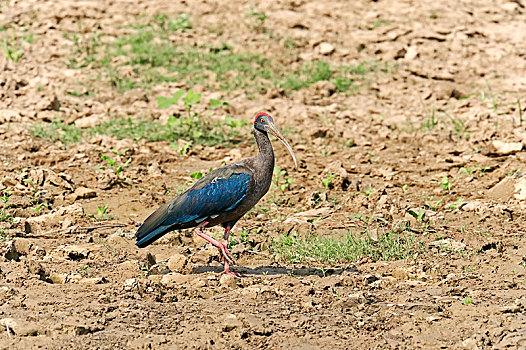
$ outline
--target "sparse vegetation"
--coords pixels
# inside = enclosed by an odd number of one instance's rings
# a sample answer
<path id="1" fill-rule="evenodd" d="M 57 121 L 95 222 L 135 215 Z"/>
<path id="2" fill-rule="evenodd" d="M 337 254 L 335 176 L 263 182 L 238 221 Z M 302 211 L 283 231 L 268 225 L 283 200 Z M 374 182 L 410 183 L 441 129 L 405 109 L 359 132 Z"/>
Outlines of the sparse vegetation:
<path id="1" fill-rule="evenodd" d="M 128 149 L 126 149 L 121 152 L 115 149 L 111 151 L 117 156 L 114 158 L 105 155 L 104 153 L 99 156 L 106 162 L 109 167 L 114 173 L 121 181 L 125 182 L 130 181 L 123 174 L 124 169 L 129 165 L 132 160 L 131 156 L 124 162 L 122 162 L 122 157 Z M 99 167 L 99 169 L 106 170 L 107 166 L 104 165 Z"/>
<path id="2" fill-rule="evenodd" d="M 282 191 L 289 189 L 294 180 L 292 177 L 288 177 L 287 175 L 287 171 L 283 169 L 282 170 L 280 166 L 275 166 L 274 171 L 274 185 Z"/>
<path id="3" fill-rule="evenodd" d="M 335 174 L 329 173 L 326 178 L 321 180 L 323 187 L 328 188 L 331 184 L 332 180 L 335 176 Z"/>
<path id="4" fill-rule="evenodd" d="M 83 133 L 81 129 L 77 127 L 73 124 L 69 125 L 64 123 L 61 121 L 53 121 L 50 123 L 35 123 L 30 131 L 31 135 L 41 138 L 50 140 L 54 142 L 59 141 L 66 145 L 72 143 L 79 142 L 82 138 Z"/>
<path id="5" fill-rule="evenodd" d="M 20 60 L 23 55 L 23 48 L 22 43 L 16 38 L 14 30 L 12 31 L 10 36 L 5 32 L 2 39 L 2 48 L 7 58 L 12 61 L 16 63 Z"/>
<path id="6" fill-rule="evenodd" d="M 381 260 L 394 260 L 403 259 L 416 256 L 421 252 L 422 248 L 414 239 L 414 237 L 408 235 L 404 236 L 391 232 L 386 232 L 378 235 L 377 239 L 372 239 L 367 232 L 359 235 L 349 231 L 344 237 L 322 237 L 314 235 L 309 235 L 305 237 L 301 237 L 296 234 L 286 235 L 282 235 L 273 241 L 272 245 L 272 249 L 275 255 L 280 259 L 295 263 L 299 263 L 309 261 L 315 261 L 325 263 L 338 263 L 353 262 L 363 258 L 369 258 L 374 261 Z"/>
<path id="7" fill-rule="evenodd" d="M 218 46 L 206 46 L 198 47 L 172 44 L 170 34 L 176 31 L 187 31 L 192 29 L 189 17 L 184 14 L 171 20 L 167 15 L 157 14 L 149 23 L 133 26 L 135 32 L 125 37 L 118 38 L 114 43 L 101 44 L 101 37 L 92 36 L 92 40 L 82 40 L 75 34 L 66 36 L 75 43 L 77 54 L 82 55 L 83 64 L 76 63 L 79 58 L 74 57 L 68 65 L 73 68 L 81 68 L 91 64 L 100 67 L 113 86 L 120 92 L 135 88 L 147 89 L 155 85 L 165 82 L 185 81 L 187 86 L 202 85 L 208 88 L 231 91 L 240 88 L 254 92 L 263 91 L 273 86 L 289 91 L 302 89 L 320 81 L 330 81 L 338 92 L 354 91 L 358 89 L 357 81 L 362 80 L 367 73 L 382 69 L 389 70 L 388 66 L 381 68 L 377 62 L 364 62 L 357 65 L 339 66 L 332 66 L 327 62 L 321 60 L 304 63 L 298 68 L 276 59 L 256 52 L 234 52 L 232 47 L 224 43 Z M 254 30 L 266 33 L 265 22 L 267 17 L 265 13 L 251 9 L 249 15 L 255 19 Z M 131 67 L 134 74 L 122 74 L 123 67 Z M 115 57 L 126 58 L 115 63 Z"/>

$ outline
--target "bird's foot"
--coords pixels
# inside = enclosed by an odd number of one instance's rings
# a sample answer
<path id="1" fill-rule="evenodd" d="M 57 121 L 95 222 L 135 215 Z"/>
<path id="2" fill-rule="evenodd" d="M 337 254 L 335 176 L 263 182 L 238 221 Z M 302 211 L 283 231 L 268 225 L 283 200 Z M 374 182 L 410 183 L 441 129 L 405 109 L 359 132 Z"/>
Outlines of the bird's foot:
<path id="1" fill-rule="evenodd" d="M 229 263 L 225 261 L 224 271 L 221 273 L 223 274 L 236 276 L 234 277 L 242 277 L 242 275 L 241 274 L 230 270 L 229 265 Z"/>
<path id="2" fill-rule="evenodd" d="M 236 277 L 242 277 L 243 275 L 239 273 L 232 271 L 223 271 L 222 274 L 228 275 L 232 275 Z"/>

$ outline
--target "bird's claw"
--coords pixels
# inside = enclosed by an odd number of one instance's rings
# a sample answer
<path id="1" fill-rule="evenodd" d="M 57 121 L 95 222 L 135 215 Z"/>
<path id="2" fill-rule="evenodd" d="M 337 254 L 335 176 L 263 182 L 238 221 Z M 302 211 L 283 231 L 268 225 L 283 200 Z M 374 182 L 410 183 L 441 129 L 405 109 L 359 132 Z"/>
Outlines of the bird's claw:
<path id="1" fill-rule="evenodd" d="M 220 252 L 224 260 L 228 262 L 230 264 L 234 264 L 235 262 L 235 260 L 232 254 L 227 247 L 228 243 L 225 239 L 221 243 L 221 245 Z"/>
<path id="2" fill-rule="evenodd" d="M 236 277 L 242 277 L 243 275 L 239 273 L 233 271 L 227 270 L 226 270 L 222 272 L 222 274 L 235 276 Z"/>

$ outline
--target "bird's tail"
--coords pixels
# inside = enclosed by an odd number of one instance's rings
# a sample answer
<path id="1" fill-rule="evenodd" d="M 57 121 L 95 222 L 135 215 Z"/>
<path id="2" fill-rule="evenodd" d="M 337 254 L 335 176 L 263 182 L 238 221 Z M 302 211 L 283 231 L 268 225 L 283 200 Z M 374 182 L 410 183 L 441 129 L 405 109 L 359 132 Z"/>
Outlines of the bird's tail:
<path id="1" fill-rule="evenodd" d="M 179 228 L 177 224 L 173 223 L 168 214 L 168 210 L 169 202 L 168 202 L 153 213 L 149 216 L 139 228 L 135 235 L 137 240 L 136 245 L 141 248 L 145 247 L 163 236 L 167 233 L 174 230 Z"/>

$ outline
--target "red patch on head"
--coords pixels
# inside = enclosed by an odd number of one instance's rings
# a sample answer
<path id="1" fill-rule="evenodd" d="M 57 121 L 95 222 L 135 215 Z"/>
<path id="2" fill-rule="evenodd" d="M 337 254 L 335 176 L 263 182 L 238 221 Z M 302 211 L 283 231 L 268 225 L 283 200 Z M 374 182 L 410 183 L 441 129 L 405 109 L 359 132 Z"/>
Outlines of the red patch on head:
<path id="1" fill-rule="evenodd" d="M 257 121 L 258 117 L 262 116 L 271 117 L 266 113 L 264 112 L 260 112 L 256 114 L 254 121 L 255 122 Z"/>

